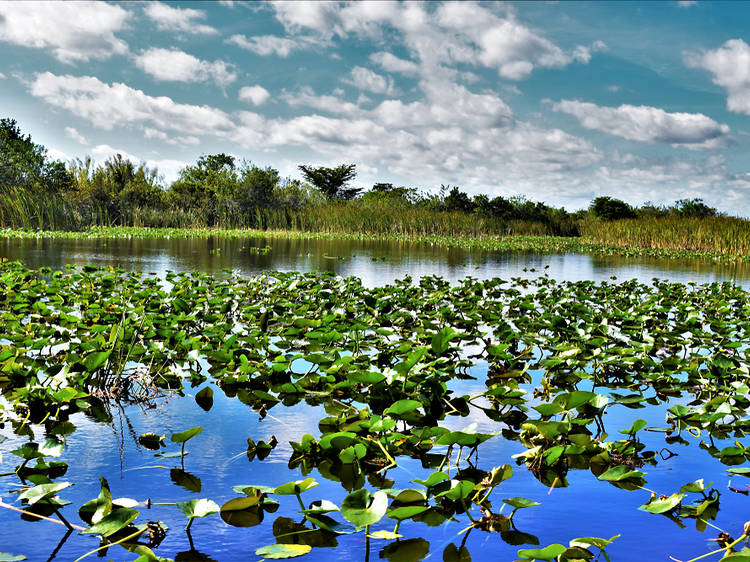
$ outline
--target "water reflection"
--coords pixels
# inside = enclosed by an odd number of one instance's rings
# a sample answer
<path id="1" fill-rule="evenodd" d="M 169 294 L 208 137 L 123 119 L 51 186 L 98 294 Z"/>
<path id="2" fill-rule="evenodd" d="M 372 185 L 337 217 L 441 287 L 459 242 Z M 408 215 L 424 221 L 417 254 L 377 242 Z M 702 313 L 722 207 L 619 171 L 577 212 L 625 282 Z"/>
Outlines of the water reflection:
<path id="1" fill-rule="evenodd" d="M 470 275 L 482 279 L 496 277 L 535 277 L 545 272 L 555 279 L 575 281 L 583 280 L 636 279 L 646 283 L 655 277 L 683 282 L 732 281 L 746 288 L 750 287 L 750 264 L 716 264 L 703 260 L 686 260 L 624 257 L 620 256 L 511 254 L 435 246 L 429 244 L 388 241 L 240 238 L 233 239 L 211 237 L 202 239 L 150 239 L 128 238 L 96 239 L 0 239 L 0 256 L 13 260 L 22 260 L 27 266 L 60 268 L 66 264 L 93 264 L 164 274 L 167 270 L 180 271 L 198 270 L 217 274 L 228 268 L 246 277 L 267 270 L 294 271 L 328 271 L 344 276 L 358 276 L 369 286 L 380 286 L 406 276 L 440 275 L 453 283 Z"/>

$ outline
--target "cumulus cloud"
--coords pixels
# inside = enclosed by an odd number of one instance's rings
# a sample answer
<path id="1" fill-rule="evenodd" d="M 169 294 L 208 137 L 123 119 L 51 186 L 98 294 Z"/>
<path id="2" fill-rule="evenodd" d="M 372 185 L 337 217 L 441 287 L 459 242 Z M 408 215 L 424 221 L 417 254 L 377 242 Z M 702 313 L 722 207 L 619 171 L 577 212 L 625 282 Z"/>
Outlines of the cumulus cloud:
<path id="1" fill-rule="evenodd" d="M 393 72 L 408 75 L 417 75 L 419 67 L 415 62 L 399 58 L 392 54 L 387 52 L 377 52 L 370 55 L 370 60 L 388 72 Z"/>
<path id="2" fill-rule="evenodd" d="M 288 57 L 291 52 L 300 49 L 304 46 L 304 42 L 288 38 L 271 35 L 266 35 L 249 37 L 239 34 L 234 34 L 226 42 L 255 53 L 262 56 L 275 55 L 284 58 Z"/>
<path id="3" fill-rule="evenodd" d="M 446 2 L 433 9 L 434 4 L 383 2 L 355 2 L 340 6 L 334 3 L 304 3 L 272 2 L 276 17 L 290 34 L 315 33 L 324 40 L 352 35 L 375 37 L 383 37 L 385 26 L 391 26 L 400 32 L 399 39 L 410 52 L 422 75 L 434 74 L 440 67 L 457 63 L 479 65 L 496 69 L 502 77 L 515 80 L 526 79 L 536 67 L 561 68 L 575 62 L 588 63 L 594 51 L 607 49 L 603 42 L 597 40 L 590 46 L 577 46 L 571 51 L 565 51 L 516 19 L 512 10 L 504 7 L 486 7 L 474 2 Z M 412 72 L 416 69 L 393 55 L 389 57 L 384 53 L 372 60 L 388 71 L 401 72 Z"/>
<path id="4" fill-rule="evenodd" d="M 318 95 L 309 87 L 304 87 L 294 93 L 284 91 L 280 98 L 285 102 L 292 107 L 307 107 L 328 113 L 350 115 L 359 114 L 363 113 L 358 104 L 351 103 L 344 100 L 338 95 Z"/>
<path id="5" fill-rule="evenodd" d="M 644 106 L 636 106 L 624 104 L 617 107 L 603 107 L 592 103 L 570 100 L 563 100 L 552 105 L 552 110 L 570 114 L 576 117 L 585 128 L 604 132 L 630 140 L 654 143 L 660 143 L 691 148 L 714 148 L 726 146 L 730 129 L 729 125 L 719 123 L 701 113 L 669 113 L 659 108 Z"/>
<path id="6" fill-rule="evenodd" d="M 270 99 L 270 93 L 263 87 L 259 85 L 249 86 L 241 88 L 238 94 L 238 99 L 241 101 L 245 101 L 251 103 L 256 106 L 262 105 L 263 104 Z"/>
<path id="7" fill-rule="evenodd" d="M 88 145 L 87 139 L 78 131 L 72 127 L 65 127 L 65 133 L 67 137 L 83 145 Z"/>
<path id="8" fill-rule="evenodd" d="M 205 82 L 211 80 L 223 88 L 236 80 L 237 74 L 232 70 L 232 66 L 223 61 L 216 60 L 212 62 L 201 60 L 185 52 L 175 49 L 151 48 L 134 57 L 136 66 L 159 81 L 196 82 Z"/>
<path id="9" fill-rule="evenodd" d="M 363 91 L 367 91 L 376 94 L 392 95 L 395 91 L 392 79 L 386 78 L 364 67 L 357 66 L 352 69 L 350 77 L 344 80 L 346 82 Z"/>
<path id="10" fill-rule="evenodd" d="M 107 59 L 116 54 L 124 54 L 128 51 L 127 43 L 114 35 L 126 26 L 129 12 L 120 6 L 101 2 L 35 2 L 31 4 L 24 2 L 0 1 L 0 41 L 22 46 L 49 50 L 60 61 L 67 64 Z M 84 11 L 87 17 L 81 17 Z"/>
<path id="11" fill-rule="evenodd" d="M 690 67 L 706 69 L 713 74 L 713 82 L 726 90 L 727 94 L 727 108 L 732 112 L 750 115 L 750 46 L 741 39 L 733 39 L 725 42 L 721 47 L 698 54 L 688 53 L 684 54 L 685 63 Z"/>
<path id="12" fill-rule="evenodd" d="M 174 7 L 162 2 L 154 1 L 146 3 L 144 10 L 145 14 L 154 22 L 159 30 L 183 33 L 209 35 L 218 33 L 217 29 L 199 22 L 205 19 L 206 15 L 203 11 L 190 8 L 184 8 Z"/>
<path id="13" fill-rule="evenodd" d="M 85 119 L 98 128 L 110 130 L 118 126 L 136 125 L 147 126 L 166 131 L 175 131 L 196 135 L 209 131 L 215 134 L 228 134 L 237 128 L 230 116 L 217 108 L 177 103 L 167 96 L 153 97 L 122 83 L 107 84 L 95 77 L 87 76 L 56 75 L 49 72 L 37 73 L 30 85 L 31 94 L 53 106 L 65 109 L 77 116 Z"/>

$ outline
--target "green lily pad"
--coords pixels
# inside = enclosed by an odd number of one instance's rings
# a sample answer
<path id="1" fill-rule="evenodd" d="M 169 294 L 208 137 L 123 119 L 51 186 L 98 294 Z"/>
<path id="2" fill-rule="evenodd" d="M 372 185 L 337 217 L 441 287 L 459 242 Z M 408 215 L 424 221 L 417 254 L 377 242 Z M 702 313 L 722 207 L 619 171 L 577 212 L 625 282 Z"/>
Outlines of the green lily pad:
<path id="1" fill-rule="evenodd" d="M 195 518 L 200 518 L 219 512 L 220 508 L 216 503 L 209 499 L 195 499 L 184 502 L 179 502 L 176 504 L 178 508 L 184 515 L 190 519 Z"/>
<path id="2" fill-rule="evenodd" d="M 687 496 L 686 494 L 674 493 L 668 497 L 660 499 L 655 499 L 639 507 L 639 509 L 647 512 L 656 514 L 665 513 L 672 510 L 680 504 L 682 499 Z"/>
<path id="3" fill-rule="evenodd" d="M 98 522 L 81 533 L 86 534 L 98 534 L 107 537 L 115 533 L 124 528 L 137 518 L 139 512 L 132 509 L 120 508 L 114 510 Z"/>
<path id="4" fill-rule="evenodd" d="M 509 505 L 515 509 L 521 509 L 541 505 L 540 503 L 526 498 L 520 497 L 502 498 L 502 502 Z"/>
<path id="5" fill-rule="evenodd" d="M 312 547 L 308 545 L 296 544 L 274 544 L 256 549 L 255 554 L 263 557 L 267 559 L 279 559 L 292 558 L 302 556 L 308 553 L 312 550 Z"/>
<path id="6" fill-rule="evenodd" d="M 193 428 L 180 432 L 171 434 L 170 440 L 175 443 L 183 443 L 187 441 L 197 435 L 201 433 L 204 429 L 200 426 Z"/>
<path id="7" fill-rule="evenodd" d="M 380 520 L 387 511 L 388 503 L 387 495 L 381 491 L 377 491 L 372 495 L 369 490 L 363 489 L 359 489 L 349 494 L 343 501 L 340 508 L 341 513 L 343 517 L 358 527 L 362 527 L 373 524 Z"/>
<path id="8" fill-rule="evenodd" d="M 526 560 L 553 560 L 566 551 L 568 548 L 560 544 L 553 544 L 541 549 L 523 549 L 518 551 L 519 557 Z"/>
<path id="9" fill-rule="evenodd" d="M 599 480 L 615 482 L 631 479 L 643 478 L 647 474 L 636 470 L 629 470 L 627 466 L 619 465 L 608 470 L 598 477 Z"/>

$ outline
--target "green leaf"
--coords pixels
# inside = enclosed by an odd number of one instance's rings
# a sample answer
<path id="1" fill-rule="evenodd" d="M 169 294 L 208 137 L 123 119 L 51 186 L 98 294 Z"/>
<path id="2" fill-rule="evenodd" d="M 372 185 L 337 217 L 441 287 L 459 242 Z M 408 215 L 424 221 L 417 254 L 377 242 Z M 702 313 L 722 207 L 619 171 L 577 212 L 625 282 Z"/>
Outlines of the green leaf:
<path id="1" fill-rule="evenodd" d="M 124 528 L 137 518 L 139 512 L 132 509 L 120 508 L 114 510 L 98 522 L 81 533 L 86 534 L 98 534 L 107 537 L 115 533 Z"/>
<path id="2" fill-rule="evenodd" d="M 177 433 L 173 433 L 170 438 L 171 441 L 175 443 L 182 443 L 187 441 L 197 435 L 201 433 L 204 429 L 200 426 Z"/>
<path id="3" fill-rule="evenodd" d="M 281 495 L 291 495 L 301 493 L 319 485 L 319 483 L 313 478 L 309 478 L 305 479 L 286 483 L 275 488 L 273 493 Z"/>
<path id="4" fill-rule="evenodd" d="M 617 482 L 629 479 L 641 478 L 647 474 L 639 471 L 630 471 L 627 466 L 621 465 L 620 466 L 616 466 L 608 470 L 599 476 L 598 479 L 604 481 Z"/>
<path id="5" fill-rule="evenodd" d="M 388 499 L 386 494 L 381 491 L 376 491 L 373 495 L 367 489 L 360 489 L 349 494 L 343 501 L 340 508 L 341 513 L 343 517 L 358 527 L 362 527 L 373 524 L 380 520 L 386 512 L 388 505 Z"/>
<path id="6" fill-rule="evenodd" d="M 154 450 L 158 450 L 162 446 L 164 446 L 164 439 L 167 437 L 164 435 L 158 435 L 154 433 L 144 433 L 139 436 L 138 441 L 140 445 L 148 449 Z"/>
<path id="7" fill-rule="evenodd" d="M 732 475 L 740 475 L 748 477 L 750 477 L 750 467 L 741 467 L 737 468 L 733 468 L 727 469 L 727 473 L 728 472 Z"/>
<path id="8" fill-rule="evenodd" d="M 619 430 L 619 434 L 620 433 L 633 436 L 639 431 L 645 427 L 649 423 L 645 420 L 641 419 L 636 419 L 628 430 Z"/>
<path id="9" fill-rule="evenodd" d="M 21 555 L 14 555 L 6 553 L 0 553 L 0 562 L 14 562 L 26 560 L 28 559 L 25 556 Z"/>
<path id="10" fill-rule="evenodd" d="M 502 502 L 509 505 L 515 509 L 529 508 L 530 507 L 541 505 L 540 503 L 521 497 L 502 498 Z"/>
<path id="11" fill-rule="evenodd" d="M 418 479 L 411 480 L 428 488 L 434 486 L 439 483 L 448 479 L 449 479 L 449 475 L 444 472 L 437 471 L 439 472 L 433 472 L 426 480 Z"/>
<path id="12" fill-rule="evenodd" d="M 675 493 L 668 497 L 659 499 L 655 499 L 639 507 L 639 509 L 650 513 L 659 514 L 670 511 L 680 504 L 681 500 L 687 495 L 684 494 Z"/>
<path id="13" fill-rule="evenodd" d="M 89 354 L 82 362 L 85 368 L 90 372 L 94 372 L 105 364 L 107 360 L 110 355 L 111 351 L 100 351 Z"/>
<path id="14" fill-rule="evenodd" d="M 523 549 L 518 551 L 518 555 L 523 559 L 530 560 L 553 560 L 567 550 L 567 547 L 560 544 L 553 544 L 541 549 Z"/>
<path id="15" fill-rule="evenodd" d="M 368 535 L 370 538 L 386 540 L 393 540 L 398 539 L 403 537 L 403 535 L 396 533 L 392 531 L 384 530 L 378 530 Z"/>
<path id="16" fill-rule="evenodd" d="M 704 481 L 702 478 L 692 482 L 684 485 L 680 487 L 680 492 L 688 493 L 692 493 L 701 492 L 705 491 L 707 487 L 704 483 Z M 712 482 L 708 484 L 709 487 L 712 483 Z"/>
<path id="17" fill-rule="evenodd" d="M 49 498 L 61 490 L 71 485 L 71 482 L 50 482 L 32 487 L 19 494 L 19 499 L 26 500 L 30 506 L 38 502 Z"/>
<path id="18" fill-rule="evenodd" d="M 592 545 L 602 549 L 609 545 L 616 539 L 622 536 L 618 534 L 613 536 L 609 539 L 605 539 L 596 537 L 582 537 L 574 539 L 570 541 L 570 547 L 579 546 L 584 546 L 584 547 Z"/>
<path id="19" fill-rule="evenodd" d="M 220 508 L 213 500 L 203 498 L 205 499 L 195 499 L 184 502 L 179 502 L 176 504 L 178 508 L 184 515 L 190 519 L 195 518 L 200 518 L 219 512 Z"/>
<path id="20" fill-rule="evenodd" d="M 262 556 L 267 559 L 279 559 L 292 558 L 302 556 L 308 553 L 312 550 L 312 547 L 308 545 L 298 544 L 274 544 L 258 548 L 255 552 L 256 555 Z"/>

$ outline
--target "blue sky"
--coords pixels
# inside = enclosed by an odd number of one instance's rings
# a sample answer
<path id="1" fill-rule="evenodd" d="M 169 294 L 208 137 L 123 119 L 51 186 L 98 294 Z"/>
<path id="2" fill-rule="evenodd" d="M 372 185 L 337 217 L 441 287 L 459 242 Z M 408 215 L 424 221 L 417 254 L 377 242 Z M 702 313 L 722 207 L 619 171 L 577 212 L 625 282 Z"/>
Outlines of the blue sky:
<path id="1" fill-rule="evenodd" d="M 699 197 L 731 214 L 750 215 L 750 180 L 750 2 L 585 2 L 457 3 L 379 2 L 167 3 L 7 2 L 0 2 L 0 115 L 13 118 L 57 159 L 91 156 L 99 162 L 118 152 L 158 168 L 167 182 L 201 154 L 225 152 L 298 178 L 297 164 L 331 165 L 357 163 L 359 187 L 385 182 L 434 190 L 442 184 L 458 185 L 470 194 L 517 195 L 574 209 L 586 206 L 595 195 L 611 195 L 635 204 Z"/>

